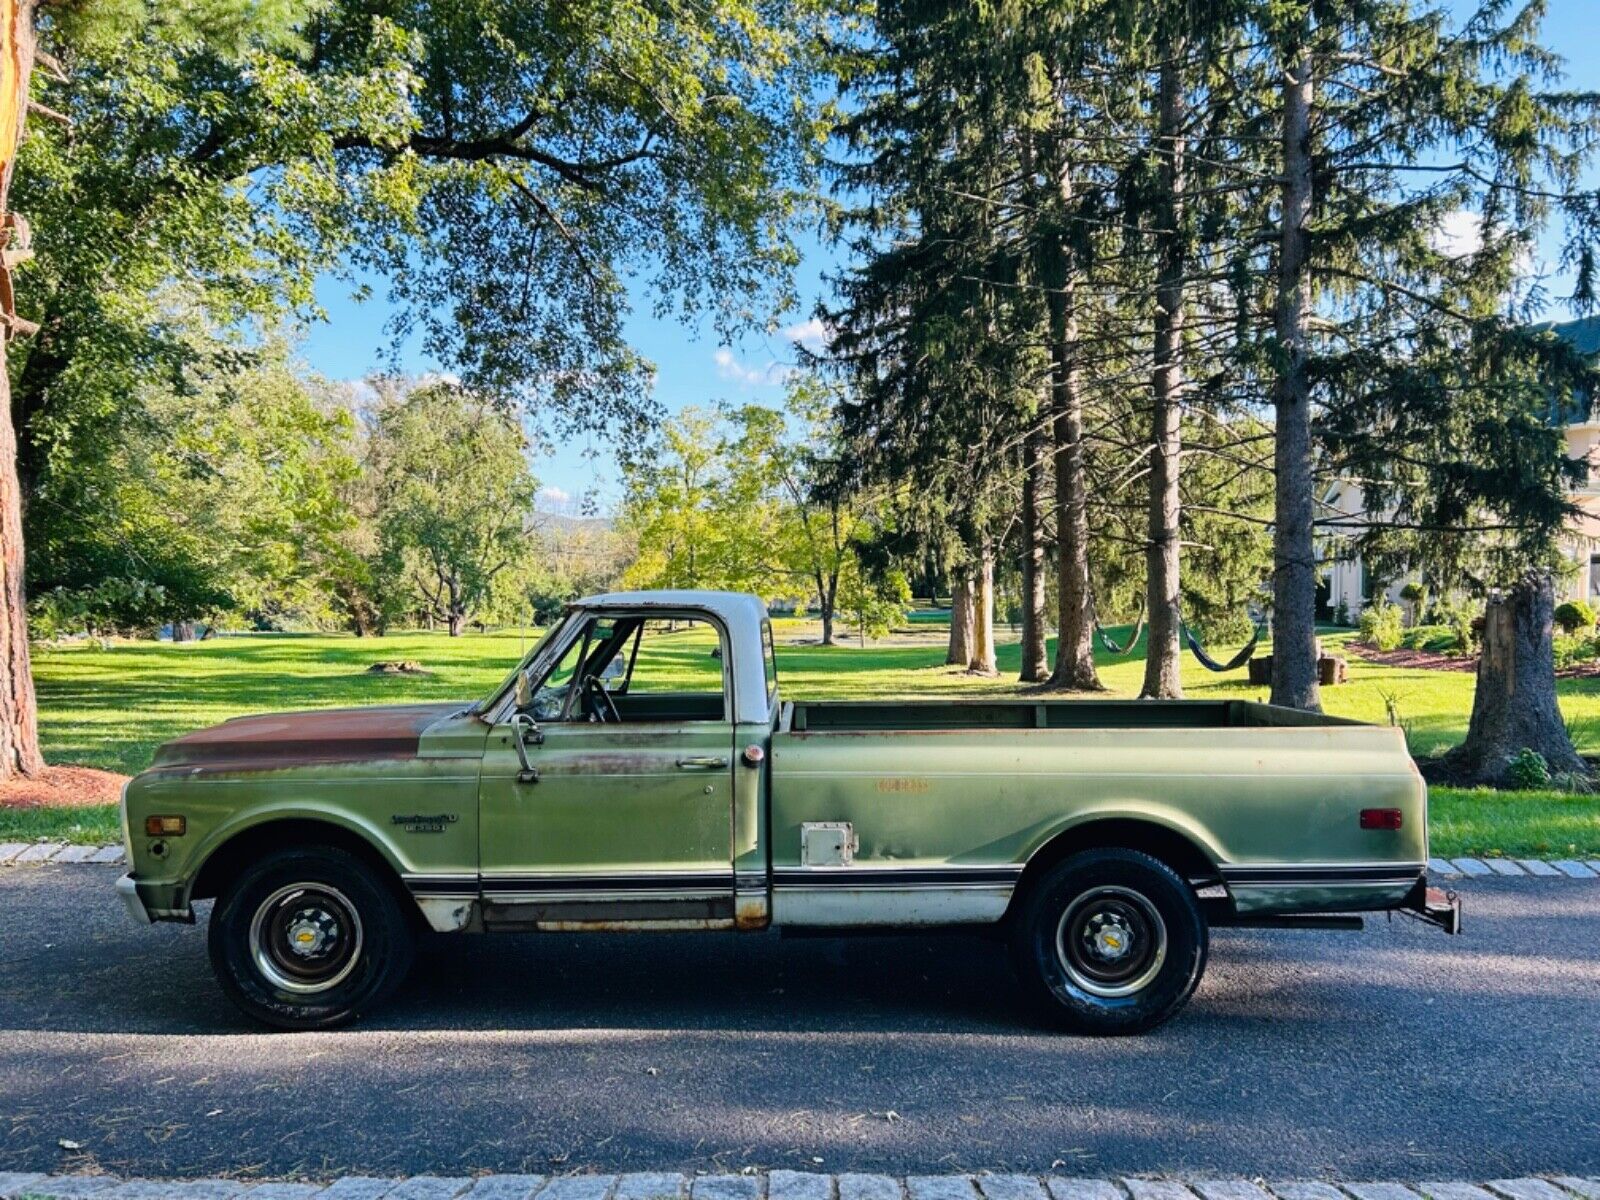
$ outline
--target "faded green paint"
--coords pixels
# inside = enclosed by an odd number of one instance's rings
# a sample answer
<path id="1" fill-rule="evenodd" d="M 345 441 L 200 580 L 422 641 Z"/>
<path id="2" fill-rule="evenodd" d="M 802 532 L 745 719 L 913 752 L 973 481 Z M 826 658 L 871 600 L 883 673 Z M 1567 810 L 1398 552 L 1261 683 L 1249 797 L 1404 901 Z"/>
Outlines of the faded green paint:
<path id="1" fill-rule="evenodd" d="M 539 781 L 520 780 L 508 689 L 483 703 L 300 714 L 230 723 L 169 744 L 125 792 L 128 852 L 141 901 L 159 917 L 184 918 L 203 864 L 234 837 L 247 849 L 272 821 L 324 821 L 370 844 L 404 880 L 483 899 L 487 923 L 580 927 L 638 921 L 762 926 L 767 920 L 854 924 L 993 920 L 1003 912 L 1021 868 L 1044 847 L 1102 820 L 1134 821 L 1184 837 L 1220 875 L 1247 868 L 1395 868 L 1380 880 L 1229 880 L 1230 894 L 1240 912 L 1350 911 L 1397 906 L 1426 860 L 1426 793 L 1398 732 L 1244 703 L 1054 702 L 804 704 L 778 711 L 746 658 L 762 654 L 748 599 L 717 597 L 704 609 L 722 633 L 726 695 L 722 719 L 609 724 L 548 722 L 528 752 Z M 800 827 L 807 822 L 849 822 L 858 842 L 853 865 L 804 874 Z M 185 816 L 186 836 L 152 840 L 142 832 L 148 815 Z M 1401 809 L 1400 831 L 1359 829 L 1359 808 Z M 677 875 L 696 880 L 671 913 L 648 890 Z M 530 673 L 547 670 L 561 651 L 559 632 L 528 659 Z M 638 612 L 641 599 L 584 601 L 578 612 Z M 898 870 L 955 874 L 899 887 Z M 660 611 L 701 612 L 691 594 Z M 759 767 L 743 761 L 748 746 L 764 752 Z M 865 870 L 879 876 L 858 890 L 852 882 Z"/>

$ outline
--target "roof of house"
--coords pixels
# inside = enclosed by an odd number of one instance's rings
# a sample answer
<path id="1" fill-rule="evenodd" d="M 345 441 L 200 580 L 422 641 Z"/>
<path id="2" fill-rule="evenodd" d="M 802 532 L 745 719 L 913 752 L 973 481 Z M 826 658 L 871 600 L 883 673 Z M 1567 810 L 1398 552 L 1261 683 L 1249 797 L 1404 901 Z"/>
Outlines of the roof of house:
<path id="1" fill-rule="evenodd" d="M 1565 322 L 1541 324 L 1535 329 L 1547 329 L 1562 338 L 1572 343 L 1580 353 L 1590 356 L 1600 355 L 1600 316 L 1592 316 Z"/>

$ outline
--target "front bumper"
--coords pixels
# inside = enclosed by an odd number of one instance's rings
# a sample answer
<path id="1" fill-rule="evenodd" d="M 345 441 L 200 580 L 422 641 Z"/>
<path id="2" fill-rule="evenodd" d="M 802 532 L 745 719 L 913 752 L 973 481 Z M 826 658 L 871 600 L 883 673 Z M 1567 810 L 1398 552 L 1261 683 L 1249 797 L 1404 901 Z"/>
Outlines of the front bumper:
<path id="1" fill-rule="evenodd" d="M 118 879 L 116 888 L 132 918 L 140 924 L 159 922 L 176 922 L 192 924 L 196 921 L 193 907 L 184 902 L 185 891 L 181 884 L 159 881 L 136 882 L 131 872 Z"/>
<path id="2" fill-rule="evenodd" d="M 139 894 L 136 882 L 131 874 L 125 874 L 116 881 L 115 888 L 131 918 L 141 925 L 152 924 L 153 919 Z"/>

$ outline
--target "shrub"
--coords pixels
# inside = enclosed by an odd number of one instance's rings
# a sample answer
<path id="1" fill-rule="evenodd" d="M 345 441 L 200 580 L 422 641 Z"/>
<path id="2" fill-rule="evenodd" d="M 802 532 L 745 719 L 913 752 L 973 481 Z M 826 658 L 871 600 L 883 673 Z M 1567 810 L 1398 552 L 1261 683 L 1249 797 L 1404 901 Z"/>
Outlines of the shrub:
<path id="1" fill-rule="evenodd" d="M 1507 763 L 1506 780 L 1512 788 L 1519 790 L 1531 790 L 1546 787 L 1550 784 L 1551 776 L 1548 764 L 1543 755 L 1531 748 L 1523 747 Z"/>
<path id="2" fill-rule="evenodd" d="M 1600 656 L 1600 642 L 1592 633 L 1573 636 L 1556 636 L 1552 641 L 1554 664 L 1558 671 L 1591 662 Z"/>
<path id="3" fill-rule="evenodd" d="M 1359 627 L 1361 640 L 1381 651 L 1393 650 L 1400 646 L 1404 633 L 1402 617 L 1399 607 L 1380 598 L 1364 608 L 1360 616 Z"/>
<path id="4" fill-rule="evenodd" d="M 1562 603 L 1555 609 L 1554 618 L 1555 625 L 1568 635 L 1594 629 L 1597 619 L 1595 610 L 1583 600 L 1574 600 Z"/>

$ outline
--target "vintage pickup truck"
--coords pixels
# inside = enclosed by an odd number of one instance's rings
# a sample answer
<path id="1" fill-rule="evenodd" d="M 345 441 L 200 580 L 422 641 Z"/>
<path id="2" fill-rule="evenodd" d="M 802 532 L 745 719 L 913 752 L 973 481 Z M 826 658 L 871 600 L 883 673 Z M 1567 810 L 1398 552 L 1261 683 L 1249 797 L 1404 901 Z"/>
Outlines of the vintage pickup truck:
<path id="1" fill-rule="evenodd" d="M 170 741 L 124 790 L 123 823 L 131 871 L 117 885 L 136 919 L 193 922 L 196 901 L 212 897 L 209 953 L 224 990 L 250 1016 L 288 1029 L 332 1026 L 376 1005 L 403 980 L 419 933 L 437 931 L 785 929 L 812 933 L 965 926 L 1007 937 L 1023 987 L 1059 1025 L 1095 1034 L 1143 1031 L 1173 1015 L 1194 991 L 1206 962 L 1211 925 L 1360 926 L 1360 912 L 1400 910 L 1456 932 L 1459 904 L 1426 884 L 1426 790 L 1398 731 L 1246 702 L 988 700 L 959 702 L 787 702 L 780 699 L 771 625 L 759 599 L 739 594 L 690 591 L 607 594 L 578 601 L 490 695 L 481 701 L 278 714 L 237 719 Z"/>

